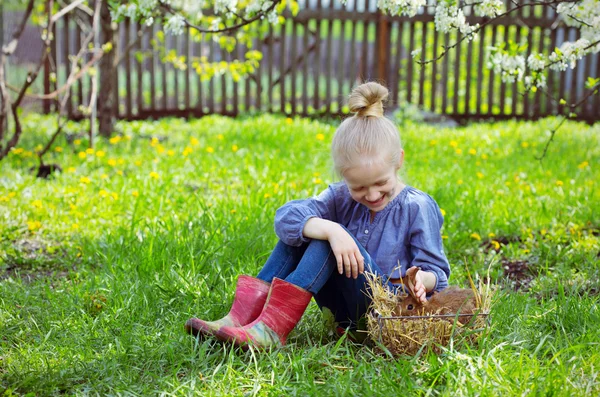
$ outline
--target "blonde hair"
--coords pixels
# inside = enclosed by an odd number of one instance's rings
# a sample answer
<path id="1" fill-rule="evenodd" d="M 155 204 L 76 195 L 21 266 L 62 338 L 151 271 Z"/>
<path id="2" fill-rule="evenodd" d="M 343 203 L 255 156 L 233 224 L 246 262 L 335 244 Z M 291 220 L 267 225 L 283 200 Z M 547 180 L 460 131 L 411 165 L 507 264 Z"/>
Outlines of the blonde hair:
<path id="1" fill-rule="evenodd" d="M 367 166 L 382 160 L 393 166 L 399 165 L 401 153 L 401 143 L 398 129 L 389 119 L 384 116 L 383 103 L 388 97 L 388 89 L 380 84 L 373 82 L 369 82 L 360 85 L 353 90 L 349 97 L 348 104 L 351 112 L 356 113 L 351 117 L 345 119 L 337 129 L 333 138 L 331 150 L 336 172 L 341 176 L 348 169 L 354 166 Z"/>

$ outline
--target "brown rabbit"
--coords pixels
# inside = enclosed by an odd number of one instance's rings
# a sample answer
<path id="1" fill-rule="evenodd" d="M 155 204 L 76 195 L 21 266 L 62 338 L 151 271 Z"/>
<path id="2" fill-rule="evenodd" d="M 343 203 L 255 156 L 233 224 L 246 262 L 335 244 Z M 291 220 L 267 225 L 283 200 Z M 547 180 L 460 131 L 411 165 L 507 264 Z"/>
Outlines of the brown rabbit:
<path id="1" fill-rule="evenodd" d="M 446 288 L 440 292 L 434 292 L 428 302 L 424 304 L 420 303 L 414 295 L 412 288 L 415 283 L 415 279 L 418 268 L 414 267 L 409 269 L 403 279 L 408 288 L 410 295 L 406 294 L 402 295 L 394 314 L 400 316 L 413 316 L 443 314 L 474 314 L 478 311 L 473 290 L 469 289 L 462 289 L 454 286 Z M 468 320 L 459 316 L 459 320 L 463 323 Z"/>

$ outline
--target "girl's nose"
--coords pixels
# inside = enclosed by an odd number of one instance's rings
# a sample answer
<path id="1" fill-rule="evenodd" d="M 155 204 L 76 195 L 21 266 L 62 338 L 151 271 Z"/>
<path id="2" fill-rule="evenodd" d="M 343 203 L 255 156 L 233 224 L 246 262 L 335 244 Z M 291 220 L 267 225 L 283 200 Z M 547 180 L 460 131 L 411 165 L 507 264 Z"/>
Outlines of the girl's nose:
<path id="1" fill-rule="evenodd" d="M 379 192 L 373 189 L 369 189 L 368 193 L 367 191 L 366 199 L 369 201 L 375 201 L 379 199 Z"/>

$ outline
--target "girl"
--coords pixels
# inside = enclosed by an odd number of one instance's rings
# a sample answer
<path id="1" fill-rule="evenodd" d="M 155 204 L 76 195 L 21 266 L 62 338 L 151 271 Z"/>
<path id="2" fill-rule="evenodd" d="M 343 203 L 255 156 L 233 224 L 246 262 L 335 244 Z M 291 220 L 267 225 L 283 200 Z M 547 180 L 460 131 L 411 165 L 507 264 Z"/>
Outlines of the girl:
<path id="1" fill-rule="evenodd" d="M 424 303 L 428 293 L 447 287 L 450 268 L 443 250 L 440 230 L 444 221 L 439 207 L 430 196 L 403 183 L 397 175 L 403 164 L 404 156 L 397 127 L 383 115 L 383 103 L 389 91 L 378 83 L 370 82 L 356 87 L 349 97 L 349 108 L 355 115 L 342 122 L 335 134 L 332 144 L 332 155 L 336 171 L 344 181 L 331 185 L 317 197 L 289 202 L 276 211 L 275 230 L 280 240 L 256 278 L 244 275 L 239 276 L 231 311 L 223 318 L 210 323 L 193 317 L 186 324 L 186 330 L 195 335 L 213 335 L 222 340 L 245 346 L 249 343 L 264 347 L 284 345 L 287 336 L 301 318 L 313 296 L 321 310 L 330 309 L 339 325 L 336 331 L 356 330 L 359 319 L 366 314 L 370 302 L 367 293 L 367 283 L 363 272 L 367 270 L 383 278 L 386 284 L 396 292 L 400 287 L 400 279 L 411 266 L 419 268 L 415 285 L 409 286 L 414 296 Z"/>

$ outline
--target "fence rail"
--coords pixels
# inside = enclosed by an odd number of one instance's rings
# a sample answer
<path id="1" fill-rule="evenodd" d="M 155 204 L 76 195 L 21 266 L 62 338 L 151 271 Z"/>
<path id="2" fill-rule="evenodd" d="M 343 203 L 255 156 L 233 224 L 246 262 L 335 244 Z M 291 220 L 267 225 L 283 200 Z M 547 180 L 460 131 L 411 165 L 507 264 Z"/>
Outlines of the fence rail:
<path id="1" fill-rule="evenodd" d="M 164 63 L 151 44 L 159 29 L 158 24 L 146 31 L 131 53 L 126 54 L 114 78 L 117 88 L 114 96 L 118 118 L 130 119 L 156 118 L 166 116 L 198 116 L 215 113 L 234 116 L 246 112 L 278 112 L 290 115 L 319 116 L 335 116 L 347 113 L 344 102 L 352 87 L 364 81 L 377 80 L 390 87 L 390 108 L 412 103 L 433 112 L 459 119 L 484 118 L 516 118 L 530 119 L 567 112 L 567 108 L 554 99 L 561 98 L 573 104 L 586 94 L 585 78 L 600 76 L 600 55 L 592 54 L 578 62 L 576 68 L 562 73 L 552 71 L 549 75 L 547 92 L 525 93 L 522 83 L 504 83 L 485 63 L 487 49 L 502 42 L 529 42 L 530 51 L 546 52 L 580 35 L 577 29 L 563 25 L 549 6 L 524 7 L 514 15 L 493 21 L 468 15 L 469 22 L 484 24 L 477 41 L 463 41 L 440 60 L 421 67 L 411 56 L 412 51 L 420 50 L 424 60 L 437 57 L 442 44 L 448 47 L 460 39 L 460 35 L 435 32 L 433 10 L 430 6 L 413 18 L 387 16 L 375 11 L 375 0 L 357 0 L 343 5 L 338 1 L 306 0 L 297 16 L 288 18 L 286 25 L 274 27 L 263 21 L 266 34 L 253 42 L 253 48 L 263 52 L 263 58 L 257 70 L 237 81 L 227 74 L 203 82 L 192 67 L 192 59 L 203 55 L 211 62 L 230 61 L 243 57 L 247 47 L 239 45 L 229 54 L 211 39 L 194 40 L 189 31 L 180 36 L 165 35 L 166 50 L 185 55 L 185 70 L 174 68 L 172 64 Z M 54 88 L 48 76 L 55 71 L 58 85 L 65 81 L 69 68 L 69 55 L 75 54 L 81 41 L 81 33 L 75 22 L 66 18 L 55 26 L 54 63 L 46 72 L 46 93 Z M 67 107 L 72 118 L 79 117 L 78 106 L 86 104 L 92 86 L 88 78 L 72 86 L 72 96 Z M 589 121 L 599 120 L 600 96 L 596 95 L 575 110 L 581 119 Z M 119 26 L 117 47 L 122 48 L 135 37 L 140 27 L 126 21 Z M 45 111 L 55 110 L 55 103 L 46 102 Z"/>

